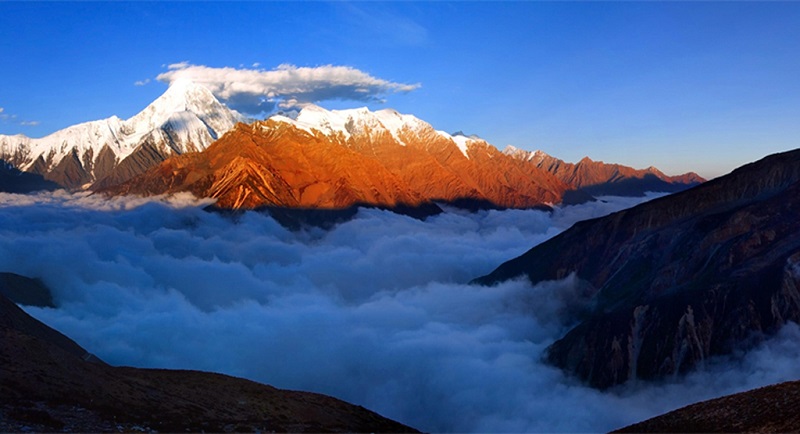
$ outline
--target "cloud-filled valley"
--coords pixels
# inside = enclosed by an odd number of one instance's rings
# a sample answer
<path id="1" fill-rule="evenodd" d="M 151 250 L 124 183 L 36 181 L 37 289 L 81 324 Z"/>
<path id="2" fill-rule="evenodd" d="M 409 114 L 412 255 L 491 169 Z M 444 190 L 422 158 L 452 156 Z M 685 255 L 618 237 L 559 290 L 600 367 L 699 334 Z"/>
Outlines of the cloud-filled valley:
<path id="1" fill-rule="evenodd" d="M 557 209 L 552 213 L 529 210 L 467 212 L 452 210 L 422 221 L 384 211 L 362 208 L 354 219 L 326 231 L 318 228 L 291 233 L 265 214 L 246 212 L 234 218 L 201 210 L 208 202 L 182 195 L 168 199 L 106 198 L 58 192 L 31 196 L 0 194 L 0 269 L 42 279 L 53 291 L 58 309 L 26 308 L 32 315 L 64 333 L 111 364 L 216 371 L 260 381 L 277 387 L 321 392 L 358 404 L 425 431 L 601 431 L 613 429 L 704 398 L 800 377 L 800 330 L 793 324 L 741 358 L 710 360 L 704 370 L 668 384 L 635 384 L 603 393 L 580 385 L 539 360 L 543 350 L 571 326 L 572 293 L 581 287 L 575 278 L 532 286 L 526 281 L 510 281 L 494 287 L 471 286 L 466 283 L 562 231 L 576 221 L 631 206 L 642 199 L 620 198 Z"/>

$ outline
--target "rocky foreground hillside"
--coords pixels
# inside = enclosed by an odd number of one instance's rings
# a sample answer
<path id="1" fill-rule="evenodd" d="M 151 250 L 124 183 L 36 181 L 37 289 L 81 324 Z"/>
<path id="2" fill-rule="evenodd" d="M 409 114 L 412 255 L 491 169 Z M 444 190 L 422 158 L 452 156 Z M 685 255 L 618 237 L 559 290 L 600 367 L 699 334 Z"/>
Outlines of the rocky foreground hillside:
<path id="1" fill-rule="evenodd" d="M 548 348 L 546 360 L 595 387 L 604 388 L 636 379 L 655 379 L 686 372 L 711 356 L 732 353 L 773 333 L 788 321 L 800 321 L 800 150 L 773 155 L 697 187 L 604 217 L 578 223 L 563 233 L 504 264 L 476 282 L 487 284 L 526 275 L 532 283 L 563 278 L 574 273 L 583 283 L 584 303 L 590 307 L 577 318 L 579 324 Z"/>
<path id="2" fill-rule="evenodd" d="M 3 273 L 0 294 L 0 432 L 114 432 L 121 431 L 202 432 L 416 432 L 411 428 L 385 418 L 362 407 L 320 394 L 282 390 L 239 378 L 204 372 L 116 367 L 105 364 L 70 339 L 31 317 L 2 294 L 11 285 L 16 292 L 25 280 L 37 291 L 41 284 L 22 277 Z"/>
<path id="3" fill-rule="evenodd" d="M 769 432 L 780 433 L 797 432 L 800 426 L 800 414 L 797 410 L 800 406 L 800 381 L 792 381 L 693 404 L 621 429 L 614 432 L 627 433 L 712 433 L 735 432 Z"/>

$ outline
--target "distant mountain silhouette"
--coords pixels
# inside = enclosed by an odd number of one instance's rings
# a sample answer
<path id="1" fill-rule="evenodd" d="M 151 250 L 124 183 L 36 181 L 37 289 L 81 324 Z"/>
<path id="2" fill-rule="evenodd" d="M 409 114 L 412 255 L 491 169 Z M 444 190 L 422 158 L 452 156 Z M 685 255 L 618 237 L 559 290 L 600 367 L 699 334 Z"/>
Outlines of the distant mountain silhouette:
<path id="1" fill-rule="evenodd" d="M 576 190 L 595 196 L 642 196 L 647 192 L 677 192 L 705 182 L 703 178 L 692 172 L 677 176 L 668 176 L 653 166 L 646 169 L 637 169 L 617 164 L 610 164 L 599 161 L 594 161 L 586 157 L 575 164 L 566 162 L 540 151 L 525 151 L 509 145 L 503 152 L 520 160 L 526 161 L 539 168 L 547 171 Z"/>

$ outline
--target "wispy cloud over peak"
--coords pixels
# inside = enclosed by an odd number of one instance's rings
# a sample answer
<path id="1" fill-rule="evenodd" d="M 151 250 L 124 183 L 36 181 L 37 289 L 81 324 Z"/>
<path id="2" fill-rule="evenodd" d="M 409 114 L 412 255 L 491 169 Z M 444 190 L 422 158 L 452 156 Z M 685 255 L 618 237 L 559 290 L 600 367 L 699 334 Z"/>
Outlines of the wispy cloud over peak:
<path id="1" fill-rule="evenodd" d="M 168 65 L 168 71 L 158 75 L 157 79 L 163 82 L 171 83 L 179 79 L 188 79 L 205 86 L 218 98 L 233 108 L 246 113 L 255 114 L 273 111 L 277 108 L 288 109 L 327 100 L 346 100 L 364 102 L 383 103 L 387 94 L 410 92 L 418 88 L 421 84 L 407 84 L 394 82 L 372 76 L 368 73 L 349 66 L 326 65 L 314 67 L 300 67 L 290 64 L 282 64 L 271 70 L 257 69 L 257 62 L 252 69 L 227 67 L 218 68 L 182 62 Z"/>
<path id="2" fill-rule="evenodd" d="M 135 82 L 134 83 L 135 86 L 144 86 L 150 83 L 151 80 L 149 78 L 144 80 L 139 80 Z"/>

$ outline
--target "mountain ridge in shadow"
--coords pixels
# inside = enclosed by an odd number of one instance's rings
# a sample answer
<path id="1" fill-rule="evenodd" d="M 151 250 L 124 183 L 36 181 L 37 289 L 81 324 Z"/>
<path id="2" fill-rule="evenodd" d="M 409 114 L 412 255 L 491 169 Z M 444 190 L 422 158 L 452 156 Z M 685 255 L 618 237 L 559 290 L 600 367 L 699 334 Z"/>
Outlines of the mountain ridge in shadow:
<path id="1" fill-rule="evenodd" d="M 566 231 L 503 264 L 489 274 L 473 282 L 487 285 L 523 275 L 533 283 L 563 278 L 574 273 L 587 288 L 584 298 L 595 306 L 590 313 L 576 319 L 580 323 L 548 348 L 546 360 L 594 387 L 605 388 L 635 379 L 656 379 L 687 372 L 711 356 L 730 353 L 772 334 L 788 321 L 800 321 L 800 273 L 796 272 L 800 258 L 800 150 L 771 155 L 697 187 L 603 217 L 579 222 Z"/>

